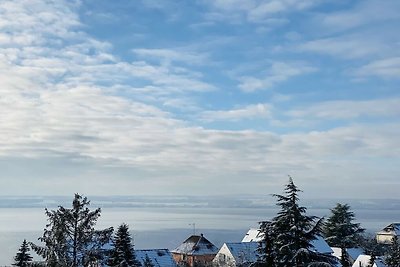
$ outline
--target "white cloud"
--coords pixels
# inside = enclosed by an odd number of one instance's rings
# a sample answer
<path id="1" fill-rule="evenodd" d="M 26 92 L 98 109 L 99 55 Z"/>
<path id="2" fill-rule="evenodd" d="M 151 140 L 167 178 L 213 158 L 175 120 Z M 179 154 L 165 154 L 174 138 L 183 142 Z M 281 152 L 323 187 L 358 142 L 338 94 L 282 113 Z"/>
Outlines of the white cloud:
<path id="1" fill-rule="evenodd" d="M 378 60 L 373 61 L 363 66 L 362 66 L 357 70 L 353 73 L 357 76 L 362 77 L 378 76 L 384 78 L 388 78 L 399 79 L 400 77 L 400 57 L 392 57 L 394 58 L 389 58 Z"/>
<path id="2" fill-rule="evenodd" d="M 256 23 L 270 23 L 270 18 L 277 17 L 281 17 L 290 12 L 307 9 L 319 4 L 320 0 L 279 0 L 281 1 L 273 0 L 264 1 L 258 0 L 239 1 L 235 0 L 224 1 L 222 0 L 212 1 L 204 0 L 203 2 L 209 5 L 212 11 L 206 15 L 206 19 L 224 21 L 230 23 L 238 23 L 245 21 Z"/>
<path id="3" fill-rule="evenodd" d="M 243 76 L 239 78 L 240 83 L 239 86 L 240 89 L 246 92 L 253 92 L 257 90 L 269 89 L 272 88 L 278 84 L 283 82 L 293 77 L 314 72 L 318 69 L 312 67 L 307 64 L 300 62 L 274 62 L 269 69 L 261 78 L 256 78 L 252 76 Z"/>
<path id="4" fill-rule="evenodd" d="M 141 57 L 148 58 L 155 58 L 159 59 L 163 62 L 169 63 L 175 61 L 179 62 L 183 62 L 191 65 L 194 64 L 204 64 L 208 59 L 207 55 L 198 53 L 181 50 L 173 49 L 148 49 L 142 48 L 140 49 L 133 49 L 133 52 Z"/>
<path id="5" fill-rule="evenodd" d="M 400 116 L 400 98 L 391 98 L 389 99 L 359 100 L 358 101 L 344 100 L 328 101 L 310 105 L 301 109 L 296 109 L 286 112 L 289 116 L 294 118 L 311 119 L 333 120 L 338 119 L 353 119 L 361 117 L 379 118 L 390 117 L 396 117 Z"/>
<path id="6" fill-rule="evenodd" d="M 297 46 L 298 51 L 305 51 L 318 53 L 341 57 L 342 58 L 351 59 L 367 57 L 376 56 L 387 53 L 388 49 L 391 47 L 378 39 L 372 39 L 368 36 L 358 34 L 356 35 L 345 35 L 337 37 L 334 37 L 319 39 L 308 41 Z"/>
<path id="7" fill-rule="evenodd" d="M 377 24 L 381 22 L 389 22 L 400 18 L 400 14 L 396 11 L 400 8 L 399 2 L 395 0 L 388 0 L 384 2 L 376 0 L 368 0 L 364 1 L 361 1 L 354 7 L 350 10 L 340 11 L 321 15 L 319 19 L 322 24 L 323 25 L 328 27 L 334 31 L 341 31 L 351 29 L 358 27 L 363 26 L 370 24 Z"/>
<path id="8" fill-rule="evenodd" d="M 216 121 L 238 121 L 246 119 L 267 118 L 271 116 L 271 111 L 272 107 L 267 104 L 256 104 L 252 105 L 249 105 L 242 108 L 227 110 L 205 111 L 200 115 L 200 119 L 207 122 Z"/>
<path id="9" fill-rule="evenodd" d="M 18 192 L 33 194 L 72 193 L 84 188 L 86 194 L 141 194 L 145 193 L 166 194 L 180 194 L 184 193 L 195 194 L 221 194 L 221 188 L 229 187 L 229 193 L 255 192 L 255 187 L 263 188 L 258 192 L 264 192 L 266 187 L 277 185 L 279 190 L 288 172 L 306 184 L 308 179 L 319 182 L 329 179 L 343 180 L 340 175 L 351 173 L 353 177 L 359 177 L 365 160 L 372 158 L 399 161 L 399 125 L 395 122 L 379 125 L 359 124 L 325 131 L 281 134 L 265 131 L 229 131 L 205 129 L 177 119 L 163 107 L 184 105 L 188 92 L 201 92 L 217 89 L 213 85 L 203 81 L 201 73 L 173 64 L 194 61 L 202 63 L 202 55 L 187 53 L 180 55 L 174 50 L 160 48 L 159 50 L 135 50 L 144 57 L 141 61 L 123 62 L 113 55 L 111 45 L 94 39 L 81 31 L 79 17 L 76 12 L 77 4 L 66 1 L 34 1 L 1 1 L 0 22 L 2 47 L 0 51 L 0 151 L 1 163 L 15 161 L 19 163 L 15 173 L 2 173 L 0 181 L 2 193 Z M 322 119 L 352 116 L 397 116 L 398 109 L 394 101 L 357 104 L 351 103 L 325 103 L 305 111 L 295 111 L 289 116 L 300 117 L 315 116 Z M 270 88 L 293 77 L 315 71 L 310 65 L 300 62 L 274 62 L 262 77 L 249 75 L 241 78 L 241 90 L 252 91 Z M 202 114 L 204 120 L 241 120 L 255 118 L 271 118 L 271 106 L 264 104 L 254 104 L 230 110 L 207 111 Z M 363 179 L 371 181 L 377 172 L 383 180 L 391 175 L 393 171 L 380 168 L 379 164 L 370 164 Z M 232 9 L 236 3 L 249 16 L 248 3 L 219 1 L 218 4 L 230 3 Z M 151 64 L 148 56 L 169 59 L 171 64 Z M 14 181 L 26 178 L 37 192 L 31 188 L 20 189 L 21 182 Z M 41 168 L 57 162 L 57 168 Z M 261 19 L 264 15 L 259 13 L 257 19 Z"/>

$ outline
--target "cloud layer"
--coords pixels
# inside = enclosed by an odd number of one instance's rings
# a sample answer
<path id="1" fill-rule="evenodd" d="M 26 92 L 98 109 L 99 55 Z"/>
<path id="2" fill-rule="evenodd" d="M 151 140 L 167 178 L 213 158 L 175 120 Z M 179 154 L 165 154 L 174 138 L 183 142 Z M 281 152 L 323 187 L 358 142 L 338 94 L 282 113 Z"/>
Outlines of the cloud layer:
<path id="1" fill-rule="evenodd" d="M 85 3 L 70 1 L 21 1 L 2 1 L 0 8 L 0 163 L 4 170 L 0 180 L 1 194 L 68 194 L 78 191 L 88 194 L 258 194 L 277 192 L 286 181 L 286 174 L 292 174 L 303 188 L 310 189 L 309 195 L 360 197 L 368 196 L 378 188 L 383 192 L 375 197 L 396 196 L 385 188 L 399 186 L 396 178 L 400 157 L 400 135 L 398 81 L 400 77 L 398 50 L 386 50 L 399 46 L 383 32 L 370 42 L 365 42 L 367 33 L 377 31 L 365 19 L 376 2 L 355 5 L 348 11 L 331 11 L 320 24 L 329 34 L 317 34 L 303 24 L 303 33 L 290 32 L 291 38 L 277 35 L 273 30 L 284 26 L 272 23 L 270 19 L 279 19 L 292 23 L 294 14 L 313 13 L 312 20 L 321 20 L 320 1 L 202 1 L 186 8 L 195 15 L 190 19 L 179 13 L 171 19 L 168 15 L 159 27 L 174 27 L 185 21 L 193 39 L 179 41 L 184 35 L 165 36 L 150 24 L 142 23 L 143 17 L 131 18 L 141 37 L 126 48 L 119 47 L 123 37 L 104 30 L 105 38 L 90 29 L 100 26 L 89 20 L 83 23 Z M 170 6 L 140 5 L 148 13 L 170 10 Z M 269 31 L 272 39 L 285 39 L 275 43 L 268 39 L 253 39 L 265 30 Z M 339 190 L 347 182 L 350 188 L 363 188 L 355 194 L 351 190 L 323 192 L 329 188 Z M 122 27 L 123 14 L 110 13 L 111 18 Z M 219 36 L 217 22 L 225 25 L 226 36 Z M 397 15 L 385 9 L 388 14 L 387 20 L 399 21 Z M 243 43 L 239 33 L 246 35 L 249 28 L 254 30 Z M 370 82 L 374 87 L 365 86 L 364 81 Z M 340 60 L 341 64 L 325 63 Z M 336 21 L 342 22 L 333 30 Z M 144 45 L 142 39 L 153 45 Z"/>

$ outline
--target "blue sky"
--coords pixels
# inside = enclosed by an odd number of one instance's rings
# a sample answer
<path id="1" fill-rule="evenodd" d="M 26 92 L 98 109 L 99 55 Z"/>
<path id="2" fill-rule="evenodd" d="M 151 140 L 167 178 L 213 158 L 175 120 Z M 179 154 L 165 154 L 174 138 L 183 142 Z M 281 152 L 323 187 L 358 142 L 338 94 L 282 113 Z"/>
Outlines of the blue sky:
<path id="1" fill-rule="evenodd" d="M 121 1 L 67 1 L 13 0 L 0 3 L 0 192 L 4 195 L 69 195 L 76 192 L 92 195 L 165 195 L 264 194 L 279 193 L 290 174 L 309 197 L 397 198 L 399 185 L 400 147 L 400 34 L 400 2 L 396 0 L 331 1 L 309 0 L 265 0 Z"/>

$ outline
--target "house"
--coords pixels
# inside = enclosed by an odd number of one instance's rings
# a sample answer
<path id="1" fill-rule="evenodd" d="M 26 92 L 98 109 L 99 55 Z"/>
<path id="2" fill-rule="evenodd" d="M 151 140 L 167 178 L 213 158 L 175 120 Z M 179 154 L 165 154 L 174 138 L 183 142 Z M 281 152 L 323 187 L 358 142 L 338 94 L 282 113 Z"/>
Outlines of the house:
<path id="1" fill-rule="evenodd" d="M 327 243 L 321 236 L 318 236 L 317 239 L 312 241 L 312 244 L 314 248 L 315 252 L 319 252 L 320 253 L 333 255 L 333 251 L 329 245 Z M 242 240 L 242 242 L 258 242 L 262 241 L 262 235 L 259 229 L 250 229 L 246 234 Z"/>
<path id="2" fill-rule="evenodd" d="M 225 267 L 249 266 L 253 263 L 257 261 L 257 254 L 258 242 L 237 242 L 235 243 L 224 243 L 218 252 L 213 261 L 214 266 L 227 266 Z"/>
<path id="3" fill-rule="evenodd" d="M 136 259 L 144 266 L 144 263 L 147 257 L 150 260 L 154 267 L 177 267 L 176 263 L 173 258 L 171 252 L 167 249 L 147 249 L 145 250 L 135 250 Z"/>
<path id="4" fill-rule="evenodd" d="M 359 255 L 363 254 L 364 252 L 364 250 L 360 248 L 346 248 L 346 251 L 349 257 L 349 260 L 352 265 L 355 262 Z M 334 256 L 340 260 L 341 258 L 342 252 L 341 248 L 337 247 L 331 247 L 331 248 L 333 251 L 333 256 Z"/>
<path id="5" fill-rule="evenodd" d="M 400 238 L 400 223 L 392 223 L 384 228 L 380 231 L 376 233 L 376 239 L 378 243 L 383 244 L 390 244 L 395 235 L 396 236 L 399 238 Z"/>
<path id="6" fill-rule="evenodd" d="M 212 266 L 212 261 L 218 252 L 218 248 L 208 240 L 201 234 L 200 236 L 196 235 L 192 235 L 187 239 L 178 247 L 171 251 L 173 257 L 178 266 L 191 266 L 189 267 L 198 266 Z"/>
<path id="7" fill-rule="evenodd" d="M 371 256 L 367 255 L 359 255 L 355 262 L 353 263 L 352 267 L 368 267 Z M 377 258 L 374 263 L 372 267 L 387 267 L 387 265 L 385 264 L 381 258 Z"/>

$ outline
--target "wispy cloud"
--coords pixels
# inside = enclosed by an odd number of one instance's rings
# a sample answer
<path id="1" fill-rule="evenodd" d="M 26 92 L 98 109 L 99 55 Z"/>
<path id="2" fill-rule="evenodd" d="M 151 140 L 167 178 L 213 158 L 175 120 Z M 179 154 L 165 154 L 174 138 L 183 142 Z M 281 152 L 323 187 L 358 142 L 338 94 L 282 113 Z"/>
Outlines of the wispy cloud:
<path id="1" fill-rule="evenodd" d="M 326 54 L 332 56 L 349 59 L 378 56 L 385 53 L 389 47 L 381 40 L 377 40 L 375 39 L 371 40 L 368 36 L 356 34 L 357 35 L 345 35 L 337 37 L 332 37 L 313 40 L 300 44 L 297 47 L 298 50 L 304 52 L 304 51 L 322 54 Z"/>
<path id="2" fill-rule="evenodd" d="M 393 58 L 389 58 L 380 60 L 376 60 L 369 63 L 361 67 L 357 70 L 355 71 L 355 75 L 359 77 L 367 77 L 376 76 L 389 79 L 400 79 L 400 57 L 395 57 Z"/>
<path id="3" fill-rule="evenodd" d="M 357 101 L 347 100 L 341 100 L 320 102 L 300 109 L 296 109 L 286 112 L 290 117 L 308 119 L 336 120 L 341 119 L 345 120 L 363 117 L 376 118 L 392 117 L 393 118 L 400 116 L 400 98 L 390 98 L 388 99 L 358 100 Z"/>
<path id="4" fill-rule="evenodd" d="M 249 105 L 241 108 L 227 110 L 205 111 L 200 114 L 200 119 L 207 122 L 216 121 L 238 121 L 247 119 L 266 118 L 271 117 L 271 112 L 272 106 L 268 104 L 257 104 L 253 105 Z"/>
<path id="5" fill-rule="evenodd" d="M 192 65 L 193 64 L 203 64 L 207 61 L 208 57 L 207 55 L 194 52 L 188 52 L 183 50 L 169 49 L 147 49 L 143 48 L 141 49 L 133 49 L 133 52 L 139 56 L 145 58 L 154 58 L 166 63 L 175 62 L 173 61 L 181 62 Z"/>
<path id="6" fill-rule="evenodd" d="M 314 72 L 318 69 L 305 63 L 299 62 L 274 62 L 267 71 L 258 76 L 262 76 L 258 78 L 251 76 L 243 76 L 239 78 L 240 83 L 239 86 L 240 89 L 246 92 L 253 92 L 259 90 L 263 90 L 272 88 L 278 84 L 283 82 L 293 77 Z"/>
<path id="7" fill-rule="evenodd" d="M 284 16 L 284 15 L 293 11 L 304 10 L 319 4 L 320 1 L 316 0 L 303 0 L 299 1 L 287 0 L 278 1 L 274 0 L 266 1 L 255 0 L 243 1 L 232 0 L 226 1 L 204 1 L 212 8 L 211 12 L 207 14 L 207 18 L 213 20 L 223 20 L 228 23 L 238 23 L 242 21 L 246 21 L 256 23 L 268 23 L 270 18 L 279 17 Z"/>
<path id="8" fill-rule="evenodd" d="M 317 18 L 321 22 L 323 26 L 329 27 L 333 31 L 342 31 L 352 29 L 363 26 L 368 25 L 375 24 L 383 22 L 389 22 L 400 18 L 399 12 L 395 12 L 400 8 L 400 5 L 398 1 L 392 0 L 385 1 L 384 6 L 381 1 L 373 0 L 359 1 L 353 8 L 340 11 L 334 12 L 330 14 L 324 14 Z"/>

